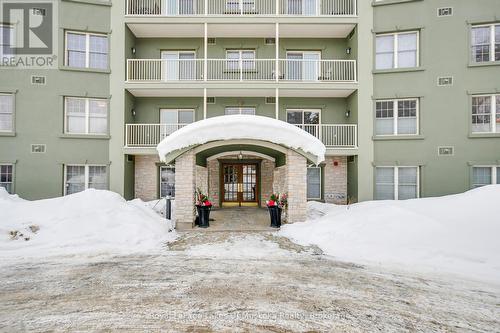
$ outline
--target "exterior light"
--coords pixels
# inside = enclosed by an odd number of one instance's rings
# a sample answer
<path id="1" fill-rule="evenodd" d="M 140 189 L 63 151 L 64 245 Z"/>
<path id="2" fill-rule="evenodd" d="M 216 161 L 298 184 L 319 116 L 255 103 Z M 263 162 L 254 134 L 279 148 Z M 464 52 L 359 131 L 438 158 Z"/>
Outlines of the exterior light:
<path id="1" fill-rule="evenodd" d="M 134 54 L 136 54 L 136 49 L 137 48 L 133 47 L 131 49 L 132 54 L 136 55 Z"/>
<path id="2" fill-rule="evenodd" d="M 243 155 L 241 151 L 240 152 L 238 155 L 238 159 L 241 160 L 243 159 Z"/>
<path id="3" fill-rule="evenodd" d="M 349 48 L 346 48 L 346 54 L 351 54 L 351 49 L 352 51 L 351 47 L 347 47 Z"/>
<path id="4" fill-rule="evenodd" d="M 351 113 L 350 109 L 349 111 L 348 109 L 345 113 L 345 117 L 349 118 Z"/>

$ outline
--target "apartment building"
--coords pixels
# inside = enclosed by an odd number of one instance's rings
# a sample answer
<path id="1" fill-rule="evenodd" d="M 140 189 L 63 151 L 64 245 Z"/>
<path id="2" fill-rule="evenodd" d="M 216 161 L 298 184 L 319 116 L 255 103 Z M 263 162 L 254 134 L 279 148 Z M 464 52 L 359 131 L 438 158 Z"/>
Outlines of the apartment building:
<path id="1" fill-rule="evenodd" d="M 290 221 L 303 220 L 306 199 L 342 204 L 373 199 L 404 199 L 457 193 L 478 186 L 500 182 L 500 3 L 495 0 L 483 0 L 479 4 L 464 0 L 233 0 L 62 0 L 58 2 L 58 64 L 55 69 L 25 70 L 4 66 L 0 69 L 0 183 L 21 196 L 34 199 L 70 194 L 88 188 L 107 188 L 130 198 L 149 200 L 168 195 L 176 196 L 177 217 L 187 225 L 192 222 L 192 194 L 196 186 L 208 194 L 216 207 L 236 206 L 261 206 L 273 191 L 290 193 Z M 316 166 L 314 156 L 274 141 L 243 137 L 226 140 L 213 140 L 160 157 L 155 147 L 174 132 L 211 118 L 238 114 L 260 116 L 296 126 L 321 141 L 326 148 L 325 160 Z M 12 22 L 1 22 L 3 45 L 14 29 Z"/>

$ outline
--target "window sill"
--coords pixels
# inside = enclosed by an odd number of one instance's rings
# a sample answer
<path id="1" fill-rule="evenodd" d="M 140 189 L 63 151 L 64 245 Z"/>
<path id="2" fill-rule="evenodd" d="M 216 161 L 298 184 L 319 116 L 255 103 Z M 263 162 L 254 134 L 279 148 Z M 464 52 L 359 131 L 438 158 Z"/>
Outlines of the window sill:
<path id="1" fill-rule="evenodd" d="M 372 139 L 374 141 L 386 141 L 405 140 L 424 140 L 425 138 L 424 136 L 420 135 L 390 135 L 386 136 L 373 136 Z"/>
<path id="2" fill-rule="evenodd" d="M 16 133 L 14 132 L 0 132 L 0 137 L 15 137 L 16 135 Z"/>
<path id="3" fill-rule="evenodd" d="M 467 136 L 472 139 L 477 138 L 500 138 L 500 133 L 471 133 Z"/>
<path id="4" fill-rule="evenodd" d="M 59 136 L 59 137 L 63 139 L 84 139 L 103 140 L 108 140 L 112 137 L 109 135 L 95 135 L 87 134 L 89 135 L 81 134 L 63 134 Z"/>
<path id="5" fill-rule="evenodd" d="M 424 1 L 422 0 L 383 0 L 379 1 L 374 1 L 372 2 L 372 6 L 376 7 L 377 6 L 389 5 L 396 4 L 404 3 L 415 2 Z"/>
<path id="6" fill-rule="evenodd" d="M 481 67 L 496 66 L 500 66 L 500 61 L 491 61 L 487 62 L 472 62 L 468 64 L 468 67 L 472 68 L 477 67 Z"/>
<path id="7" fill-rule="evenodd" d="M 111 1 L 105 0 L 61 0 L 64 2 L 72 2 L 89 4 L 105 6 L 111 7 L 112 5 Z"/>
<path id="8" fill-rule="evenodd" d="M 412 72 L 416 72 L 425 71 L 425 68 L 423 67 L 413 67 L 409 68 L 401 68 L 389 69 L 385 69 L 373 70 L 372 73 L 375 74 L 382 74 L 399 73 Z"/>
<path id="9" fill-rule="evenodd" d="M 59 69 L 65 71 L 73 71 L 82 72 L 95 73 L 110 74 L 112 70 L 108 69 L 101 69 L 87 68 L 83 68 L 64 66 L 60 66 Z"/>

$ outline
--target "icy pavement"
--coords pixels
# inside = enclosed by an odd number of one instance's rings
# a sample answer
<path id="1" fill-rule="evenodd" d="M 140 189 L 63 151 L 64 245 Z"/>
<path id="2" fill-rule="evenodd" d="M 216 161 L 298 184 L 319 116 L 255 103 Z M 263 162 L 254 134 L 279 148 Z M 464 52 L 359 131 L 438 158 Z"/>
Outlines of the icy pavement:
<path id="1" fill-rule="evenodd" d="M 262 233 L 192 232 L 184 234 L 161 253 L 112 257 L 53 257 L 49 259 L 33 261 L 13 261 L 0 263 L 0 332 L 86 331 L 239 332 L 290 332 L 318 331 L 364 332 L 368 331 L 399 332 L 403 331 L 500 332 L 500 288 L 457 279 L 397 273 L 340 262 L 323 255 L 318 248 L 297 246 L 284 238 Z"/>

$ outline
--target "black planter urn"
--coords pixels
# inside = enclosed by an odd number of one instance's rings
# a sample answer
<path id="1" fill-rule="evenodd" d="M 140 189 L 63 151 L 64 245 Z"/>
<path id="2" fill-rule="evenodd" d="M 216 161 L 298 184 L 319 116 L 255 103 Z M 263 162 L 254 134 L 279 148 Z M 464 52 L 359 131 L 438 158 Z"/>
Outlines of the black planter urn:
<path id="1" fill-rule="evenodd" d="M 208 228 L 209 226 L 209 219 L 211 208 L 211 206 L 195 206 L 197 207 L 198 217 L 198 224 L 200 228 Z"/>
<path id="2" fill-rule="evenodd" d="M 268 208 L 270 215 L 271 221 L 271 225 L 269 225 L 273 228 L 280 228 L 281 226 L 281 213 L 282 209 L 280 207 L 276 206 L 268 206 Z"/>

